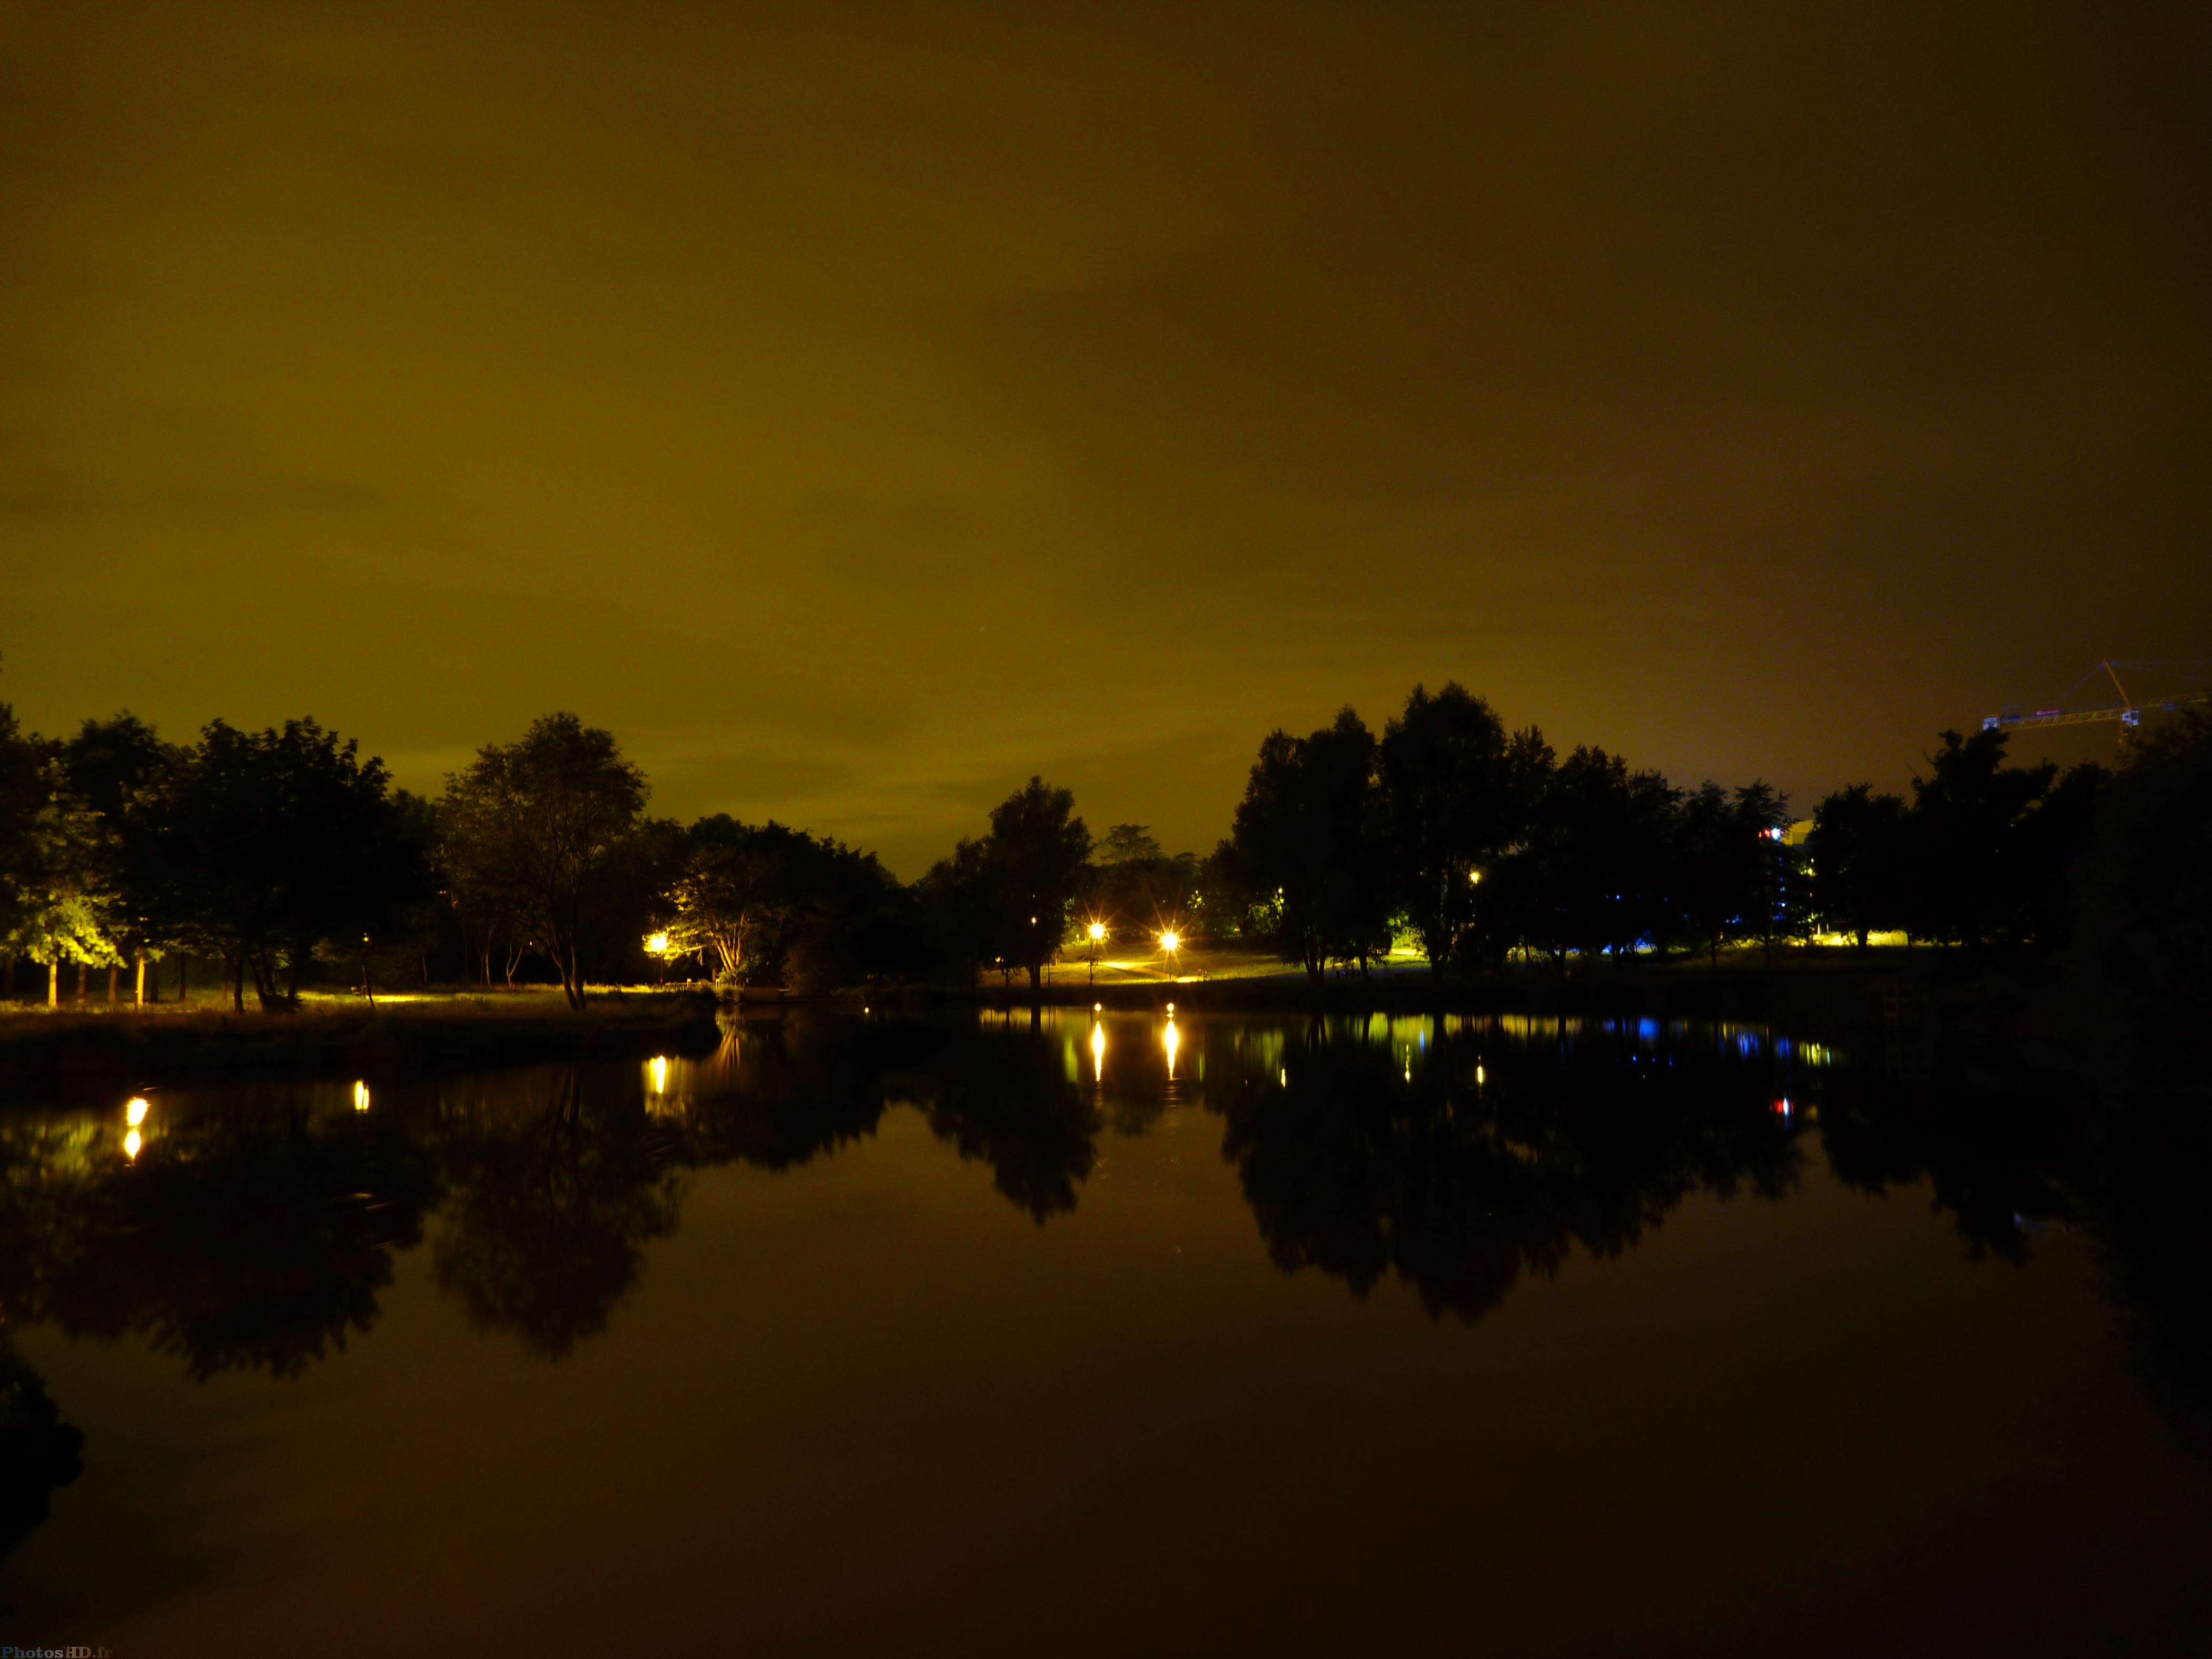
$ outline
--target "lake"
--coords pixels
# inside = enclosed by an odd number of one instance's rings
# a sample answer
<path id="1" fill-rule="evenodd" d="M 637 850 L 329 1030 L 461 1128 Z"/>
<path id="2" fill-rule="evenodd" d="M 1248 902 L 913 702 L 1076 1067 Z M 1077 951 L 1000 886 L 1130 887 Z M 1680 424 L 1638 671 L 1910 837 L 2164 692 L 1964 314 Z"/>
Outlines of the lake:
<path id="1" fill-rule="evenodd" d="M 2201 1124 L 2080 1107 L 2064 1086 L 1999 1094 L 1750 1027 L 1470 1017 L 1264 1018 L 1022 1011 L 940 1019 L 793 1014 L 731 1024 L 710 1054 L 459 1075 L 155 1090 L 0 1113 L 2 1644 L 103 1644 L 115 1654 L 1382 1650 L 1798 1653 L 2206 1651 L 2212 1631 L 2212 1476 Z"/>

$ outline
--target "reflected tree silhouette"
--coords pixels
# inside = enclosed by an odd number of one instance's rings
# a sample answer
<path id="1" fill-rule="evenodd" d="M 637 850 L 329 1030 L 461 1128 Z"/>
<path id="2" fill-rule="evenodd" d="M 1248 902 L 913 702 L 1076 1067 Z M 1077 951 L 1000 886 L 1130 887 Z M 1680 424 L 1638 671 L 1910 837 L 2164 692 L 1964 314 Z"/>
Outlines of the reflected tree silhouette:
<path id="1" fill-rule="evenodd" d="M 38 1372 L 20 1357 L 4 1332 L 0 1332 L 0 1569 L 27 1535 L 48 1517 L 53 1492 L 73 1482 L 82 1471 L 83 1433 L 62 1419 Z"/>
<path id="2" fill-rule="evenodd" d="M 962 1158 L 989 1164 L 995 1189 L 1038 1224 L 1076 1208 L 1079 1188 L 1095 1167 L 1101 1117 L 1096 1106 L 1066 1072 L 1060 1041 L 1033 1020 L 1026 1029 L 962 1030 L 904 1079 L 933 1133 L 951 1143 Z"/>
<path id="3" fill-rule="evenodd" d="M 774 1171 L 794 1168 L 876 1133 L 884 1109 L 884 1072 L 896 1059 L 879 1027 L 857 1025 L 819 1014 L 802 1013 L 784 1018 L 725 1021 L 721 1044 L 712 1056 L 695 1068 L 685 1093 L 668 1105 L 665 1115 L 678 1131 L 684 1162 L 696 1168 L 733 1162 Z"/>
<path id="4" fill-rule="evenodd" d="M 1951 1213 L 1971 1259 L 1991 1255 L 2017 1266 L 2031 1259 L 2029 1227 L 2045 1223 L 2072 1224 L 2081 1218 L 2079 1194 L 2084 1175 L 2080 1107 L 2071 1091 L 2048 1082 L 2029 1089 L 1990 1094 L 1948 1079 L 1940 1084 L 1906 1084 L 1844 1071 L 1832 1079 L 1822 1101 L 1821 1138 L 1831 1174 L 1847 1187 L 1877 1195 L 1924 1180 L 1932 1184 L 1936 1207 Z"/>
<path id="5" fill-rule="evenodd" d="M 434 1269 L 440 1290 L 460 1302 L 475 1329 L 510 1331 L 534 1357 L 557 1360 L 602 1330 L 642 1274 L 644 1243 L 674 1231 L 688 1183 L 675 1137 L 649 1118 L 635 1089 L 605 1086 L 615 1079 L 568 1066 L 537 1069 L 474 1091 L 447 1121 L 441 1152 L 450 1196 L 433 1246 Z"/>
<path id="6" fill-rule="evenodd" d="M 2106 1297 L 2118 1314 L 2131 1372 L 2182 1445 L 2197 1457 L 2212 1462 L 2212 1230 L 2205 1225 L 2204 1178 L 2212 1167 L 2212 1124 L 2202 1101 L 2123 1098 L 2105 1102 L 2092 1142 L 2092 1182 L 2085 1206 Z"/>
<path id="7" fill-rule="evenodd" d="M 1626 1044 L 1584 1040 L 1532 1054 L 1488 1033 L 1439 1034 L 1437 1051 L 1419 1067 L 1358 1021 L 1312 1020 L 1262 1067 L 1243 1062 L 1233 1048 L 1207 1057 L 1217 1084 L 1208 1102 L 1225 1117 L 1224 1153 L 1236 1166 L 1273 1261 L 1286 1273 L 1310 1266 L 1341 1279 L 1362 1298 L 1389 1273 L 1413 1288 L 1433 1318 L 1447 1312 L 1472 1323 L 1499 1304 L 1524 1273 L 1554 1275 L 1576 1244 L 1600 1257 L 1634 1245 L 1693 1191 L 1784 1196 L 1799 1178 L 1796 1130 L 1771 1110 L 1758 1085 L 1719 1066 L 1667 1066 Z"/>
<path id="8" fill-rule="evenodd" d="M 374 1324 L 396 1253 L 416 1244 L 438 1189 L 434 1155 L 394 1125 L 315 1113 L 303 1091 L 178 1121 L 150 1141 L 134 1164 L 124 1161 L 107 1134 L 55 1124 L 0 1138 L 8 1204 L 0 1228 L 9 1246 L 0 1266 L 0 1295 L 15 1319 L 50 1321 L 76 1337 L 143 1334 L 201 1379 L 228 1370 L 263 1370 L 276 1376 L 294 1376 Z"/>
<path id="9" fill-rule="evenodd" d="M 226 1091 L 216 1110 L 170 1102 L 135 1162 L 125 1158 L 115 1120 L 65 1114 L 0 1114 L 0 1312 L 12 1328 L 46 1322 L 76 1337 L 144 1336 L 198 1378 L 239 1369 L 293 1377 L 374 1326 L 398 1253 L 419 1244 L 434 1212 L 433 1276 L 479 1331 L 512 1334 L 532 1355 L 556 1360 L 603 1330 L 643 1275 L 647 1244 L 673 1231 L 695 1172 L 725 1164 L 788 1171 L 877 1133 L 889 1103 L 909 1100 L 962 1158 L 988 1164 L 994 1189 L 1038 1224 L 1075 1208 L 1108 1124 L 1142 1131 L 1175 1099 L 1199 1102 L 1223 1119 L 1223 1145 L 1273 1263 L 1287 1273 L 1312 1267 L 1363 1296 L 1395 1274 L 1434 1316 L 1479 1321 L 1526 1277 L 1554 1275 L 1577 1248 L 1603 1258 L 1634 1248 L 1692 1194 L 1784 1196 L 1801 1179 L 1807 1108 L 1816 1109 L 1826 1166 L 1839 1182 L 1875 1194 L 1927 1183 L 1972 1256 L 2026 1263 L 2043 1223 L 2087 1228 L 2142 1385 L 2187 1444 L 2212 1450 L 2212 1262 L 2194 1182 L 2212 1161 L 2203 1113 L 2117 1097 L 2085 1103 L 2056 1085 L 2001 1091 L 1895 1083 L 1842 1066 L 1792 1078 L 1776 1049 L 1707 1030 L 1351 1018 L 1188 1021 L 1172 1096 L 1155 1027 L 1128 1019 L 1112 1032 L 1104 1088 L 1088 1081 L 1081 1045 L 1089 1021 L 884 1021 L 797 1014 L 734 1022 L 703 1061 L 532 1068 L 384 1092 L 374 1114 L 355 1113 L 349 1091 L 279 1087 Z M 70 1435 L 0 1336 L 1 1431 L 30 1492 Z"/>

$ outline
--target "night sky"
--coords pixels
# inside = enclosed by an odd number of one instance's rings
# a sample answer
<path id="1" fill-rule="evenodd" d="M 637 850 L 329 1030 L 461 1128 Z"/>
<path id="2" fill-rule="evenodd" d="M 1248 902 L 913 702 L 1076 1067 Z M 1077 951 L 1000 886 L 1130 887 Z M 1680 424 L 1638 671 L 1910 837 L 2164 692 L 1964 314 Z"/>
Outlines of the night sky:
<path id="1" fill-rule="evenodd" d="M 1378 726 L 1413 682 L 1456 678 L 1560 744 L 1596 740 L 1684 781 L 1767 776 L 1799 799 L 1860 775 L 1896 787 L 1939 728 L 2060 692 L 2100 657 L 2194 657 L 2212 641 L 2212 25 L 2203 5 L 1294 6 L 928 7 L 65 2 L 0 6 L 0 691 L 47 732 L 127 706 L 181 738 L 213 714 L 257 726 L 306 713 L 358 737 L 417 789 L 554 707 L 613 729 L 653 776 L 657 812 L 772 815 L 874 847 L 911 877 L 1032 770 L 1073 787 L 1090 823 L 1149 822 L 1170 848 L 1212 846 L 1267 728 L 1311 729 L 1349 700 Z"/>

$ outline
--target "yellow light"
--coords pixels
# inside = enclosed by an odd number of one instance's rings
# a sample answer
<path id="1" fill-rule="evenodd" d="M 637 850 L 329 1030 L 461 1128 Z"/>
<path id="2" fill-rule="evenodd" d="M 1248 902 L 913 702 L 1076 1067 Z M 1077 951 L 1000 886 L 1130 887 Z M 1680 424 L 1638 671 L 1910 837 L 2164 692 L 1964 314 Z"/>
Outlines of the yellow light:
<path id="1" fill-rule="evenodd" d="M 1159 939 L 1164 948 L 1171 952 L 1179 949 L 1180 940 L 1179 934 L 1172 930 L 1163 932 Z"/>
<path id="2" fill-rule="evenodd" d="M 356 1112 L 366 1112 L 370 1109 L 371 1098 L 370 1091 L 364 1080 L 356 1080 L 353 1087 L 353 1104 Z"/>
<path id="3" fill-rule="evenodd" d="M 1106 933 L 1104 924 L 1094 921 L 1088 927 L 1088 936 L 1095 943 L 1103 939 Z"/>
<path id="4" fill-rule="evenodd" d="M 655 1056 L 647 1063 L 651 1091 L 657 1095 L 666 1093 L 669 1062 L 665 1056 Z"/>
<path id="5" fill-rule="evenodd" d="M 645 941 L 645 948 L 649 953 L 658 956 L 664 956 L 669 953 L 671 947 L 670 935 L 665 932 L 659 932 L 649 936 Z"/>
<path id="6" fill-rule="evenodd" d="M 1103 1012 L 1103 1002 L 1094 1002 L 1094 1014 L 1099 1013 Z"/>
<path id="7" fill-rule="evenodd" d="M 126 1125 L 134 1129 L 144 1122 L 149 1109 L 149 1103 L 144 1097 L 133 1097 L 126 1104 Z"/>
<path id="8" fill-rule="evenodd" d="M 1469 880 L 1471 884 L 1479 884 L 1482 878 L 1482 872 L 1479 870 L 1471 870 L 1469 873 Z"/>
<path id="9" fill-rule="evenodd" d="M 1180 1040 L 1171 1013 L 1164 1035 L 1164 1044 L 1166 1053 L 1169 1080 L 1173 1082 L 1175 1076 L 1175 1066 Z"/>
<path id="10" fill-rule="evenodd" d="M 1103 1083 L 1103 1064 L 1106 1045 L 1106 1041 L 1102 1024 L 1094 1024 L 1090 1044 L 1094 1063 L 1094 1079 Z"/>
<path id="11" fill-rule="evenodd" d="M 1169 1002 L 1166 1006 L 1166 1011 L 1170 1021 L 1174 1018 L 1176 1008 L 1174 1002 Z"/>
<path id="12" fill-rule="evenodd" d="M 1483 1066 L 1479 1062 L 1475 1069 L 1475 1080 L 1479 1087 L 1483 1085 L 1486 1081 L 1486 1073 Z"/>
<path id="13" fill-rule="evenodd" d="M 134 1161 L 139 1154 L 143 1143 L 140 1131 L 135 1127 L 128 1130 L 123 1143 L 124 1150 L 128 1159 Z"/>

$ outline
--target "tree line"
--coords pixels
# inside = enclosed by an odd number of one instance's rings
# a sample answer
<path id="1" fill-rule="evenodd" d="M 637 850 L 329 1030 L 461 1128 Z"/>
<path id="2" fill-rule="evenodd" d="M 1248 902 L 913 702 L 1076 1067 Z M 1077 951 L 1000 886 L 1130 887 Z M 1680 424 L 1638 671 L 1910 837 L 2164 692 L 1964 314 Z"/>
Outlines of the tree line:
<path id="1" fill-rule="evenodd" d="M 1168 854 L 1144 824 L 1119 823 L 1095 839 L 1067 791 L 1033 776 L 915 884 L 901 884 L 872 854 L 787 826 L 714 815 L 685 825 L 647 814 L 648 781 L 611 733 L 560 712 L 481 750 L 431 799 L 394 787 L 382 762 L 307 718 L 253 732 L 216 720 L 183 744 L 125 713 L 53 740 L 27 732 L 0 702 L 0 954 L 45 966 L 48 1002 L 59 1001 L 63 968 L 131 976 L 133 996 L 160 997 L 159 964 L 179 955 L 221 963 L 234 1006 L 297 1007 L 303 986 L 337 977 L 369 994 L 399 977 L 504 983 L 550 977 L 580 1006 L 586 983 L 669 971 L 816 991 L 888 981 L 970 981 L 979 970 L 1038 985 L 1049 965 L 1102 942 L 1241 945 L 1301 965 L 1315 979 L 1411 949 L 1438 971 L 1684 957 L 1843 934 L 1863 950 L 1878 933 L 1960 947 L 2065 945 L 2087 918 L 2103 952 L 2156 935 L 2165 975 L 2203 965 L 2203 895 L 2160 874 L 2200 845 L 2212 724 L 2191 718 L 2142 742 L 2127 767 L 2008 766 L 2002 732 L 1943 732 L 1907 798 L 1856 784 L 1832 792 L 1793 829 L 1786 798 L 1762 781 L 1686 787 L 1593 744 L 1559 755 L 1535 726 L 1510 731 L 1486 701 L 1450 683 L 1434 694 L 1418 685 L 1377 734 L 1351 708 L 1304 738 L 1278 729 L 1261 742 L 1228 836 L 1209 855 Z"/>

